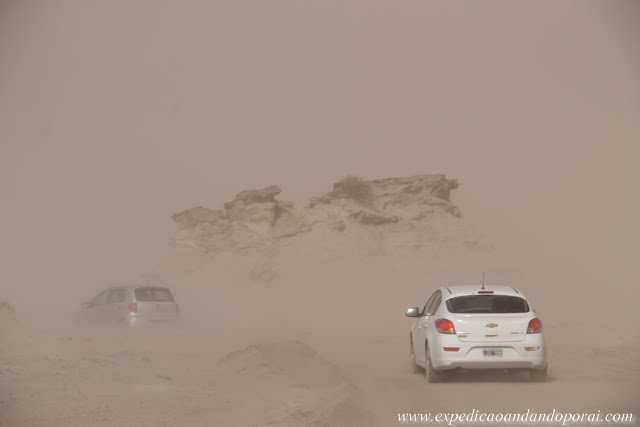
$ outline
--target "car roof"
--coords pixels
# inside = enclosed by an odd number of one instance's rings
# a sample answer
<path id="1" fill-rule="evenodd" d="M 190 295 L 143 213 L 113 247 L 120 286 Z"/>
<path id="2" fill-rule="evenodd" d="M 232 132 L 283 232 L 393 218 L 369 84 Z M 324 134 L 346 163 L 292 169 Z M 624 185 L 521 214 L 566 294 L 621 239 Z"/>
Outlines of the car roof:
<path id="1" fill-rule="evenodd" d="M 514 287 L 510 286 L 498 285 L 487 285 L 478 284 L 474 285 L 462 285 L 446 286 L 441 289 L 447 290 L 450 295 L 448 296 L 453 296 L 456 294 L 478 294 L 479 291 L 492 292 L 497 294 L 508 295 L 517 295 L 523 297 L 525 296 L 518 290 Z"/>

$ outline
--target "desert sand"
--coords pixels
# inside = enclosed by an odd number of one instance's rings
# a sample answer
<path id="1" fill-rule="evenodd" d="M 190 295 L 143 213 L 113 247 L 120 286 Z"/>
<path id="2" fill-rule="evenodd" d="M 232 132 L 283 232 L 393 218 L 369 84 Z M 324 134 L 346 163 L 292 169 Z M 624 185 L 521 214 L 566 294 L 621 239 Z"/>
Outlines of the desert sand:
<path id="1" fill-rule="evenodd" d="M 437 174 L 409 177 L 356 182 L 368 190 L 355 196 L 336 183 L 333 190 L 302 205 L 278 200 L 279 187 L 243 191 L 222 209 L 194 208 L 173 215 L 178 228 L 165 257 L 146 276 L 151 283 L 171 286 L 181 307 L 184 322 L 180 327 L 134 329 L 85 327 L 68 318 L 42 322 L 5 304 L 1 310 L 3 329 L 1 426 L 225 426 L 398 426 L 397 413 L 469 412 L 474 409 L 489 412 L 609 412 L 637 413 L 640 376 L 637 360 L 640 344 L 629 313 L 618 313 L 599 296 L 581 295 L 577 304 L 571 290 L 550 283 L 516 284 L 510 280 L 523 277 L 508 256 L 481 239 L 449 199 L 458 182 Z M 423 376 L 410 371 L 408 361 L 408 331 L 411 320 L 402 316 L 405 308 L 423 304 L 434 289 L 443 284 L 480 283 L 483 268 L 490 283 L 514 284 L 529 295 L 544 324 L 549 349 L 550 377 L 545 383 L 531 383 L 526 374 L 459 373 L 442 384 L 427 384 Z M 613 319 L 619 327 L 612 330 L 609 322 L 596 322 L 590 313 L 592 305 L 600 305 L 599 317 Z"/>
<path id="2" fill-rule="evenodd" d="M 640 1 L 605 1 L 273 0 L 66 0 L 0 1 L 0 427 L 115 426 L 397 426 L 397 414 L 484 411 L 639 412 L 640 190 Z M 449 284 L 479 284 L 484 272 L 487 283 L 515 285 L 530 298 L 544 325 L 549 351 L 549 380 L 532 384 L 525 375 L 454 375 L 448 383 L 431 385 L 408 368 L 408 307 L 422 306 L 437 286 Z M 91 328 L 76 321 L 83 304 L 106 287 L 150 283 L 172 287 L 184 321 L 180 328 L 134 330 Z M 368 181 L 371 189 L 351 193 L 341 180 L 351 174 Z"/>

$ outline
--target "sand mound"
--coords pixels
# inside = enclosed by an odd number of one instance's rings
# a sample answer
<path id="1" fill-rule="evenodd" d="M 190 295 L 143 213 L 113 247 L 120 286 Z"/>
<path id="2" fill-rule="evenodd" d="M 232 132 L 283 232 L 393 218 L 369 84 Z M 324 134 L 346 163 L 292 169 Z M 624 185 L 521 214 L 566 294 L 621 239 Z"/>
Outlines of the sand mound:
<path id="1" fill-rule="evenodd" d="M 323 358 L 309 346 L 301 342 L 293 340 L 273 343 L 252 345 L 238 351 L 232 352 L 225 356 L 221 362 L 240 374 L 247 375 L 284 375 L 293 379 L 299 383 L 325 387 L 340 387 L 348 383 L 338 368 Z"/>
<path id="2" fill-rule="evenodd" d="M 308 345 L 298 341 L 291 340 L 281 342 L 253 345 L 226 355 L 221 362 L 228 370 L 241 378 L 239 381 L 250 381 L 253 393 L 264 387 L 270 389 L 270 394 L 259 396 L 268 408 L 264 420 L 256 425 L 281 426 L 322 426 L 345 425 L 345 420 L 349 420 L 350 425 L 367 425 L 372 418 L 361 407 L 361 393 L 345 376 L 338 367 L 326 360 Z"/>

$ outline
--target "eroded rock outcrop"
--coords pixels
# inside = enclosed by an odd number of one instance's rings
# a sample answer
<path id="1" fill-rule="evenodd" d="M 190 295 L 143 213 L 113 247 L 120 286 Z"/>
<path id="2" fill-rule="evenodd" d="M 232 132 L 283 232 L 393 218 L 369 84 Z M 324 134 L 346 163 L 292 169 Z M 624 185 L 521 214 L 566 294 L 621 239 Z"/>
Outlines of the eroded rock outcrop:
<path id="1" fill-rule="evenodd" d="M 214 210 L 202 207 L 196 207 L 174 214 L 173 218 L 180 228 L 173 244 L 200 247 L 206 250 L 225 248 L 244 248 L 268 244 L 272 241 L 291 237 L 314 230 L 324 230 L 341 233 L 355 226 L 367 226 L 382 227 L 397 224 L 407 224 L 417 221 L 428 221 L 439 216 L 459 217 L 458 209 L 450 202 L 450 192 L 459 186 L 457 181 L 447 179 L 444 175 L 437 174 L 398 178 L 390 178 L 367 181 L 352 177 L 348 177 L 334 185 L 331 192 L 311 199 L 307 205 L 300 205 L 275 199 L 281 191 L 279 186 L 273 185 L 262 189 L 241 191 L 233 200 L 224 204 L 224 209 Z"/>
<path id="2" fill-rule="evenodd" d="M 458 182 L 439 174 L 369 180 L 348 177 L 335 184 L 329 192 L 312 198 L 306 203 L 293 203 L 279 200 L 280 188 L 275 186 L 241 192 L 221 209 L 214 210 L 198 206 L 173 215 L 179 229 L 171 243 L 171 248 L 150 276 L 153 280 L 166 282 L 202 279 L 218 286 L 222 283 L 278 285 L 284 283 L 310 287 L 313 280 L 322 287 L 328 283 L 421 281 L 439 271 L 485 271 L 502 262 L 492 245 L 484 240 L 471 225 L 462 220 L 458 210 L 451 200 L 451 192 L 458 187 Z"/>

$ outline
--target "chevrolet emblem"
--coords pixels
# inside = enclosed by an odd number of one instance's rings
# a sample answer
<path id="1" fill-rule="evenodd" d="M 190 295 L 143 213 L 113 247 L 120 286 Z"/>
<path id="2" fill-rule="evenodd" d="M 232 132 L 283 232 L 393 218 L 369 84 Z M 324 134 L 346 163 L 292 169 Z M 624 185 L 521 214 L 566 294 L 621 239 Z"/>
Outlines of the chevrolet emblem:
<path id="1" fill-rule="evenodd" d="M 498 326 L 498 324 L 492 323 L 489 323 L 486 325 L 485 326 L 489 328 L 494 328 Z"/>

